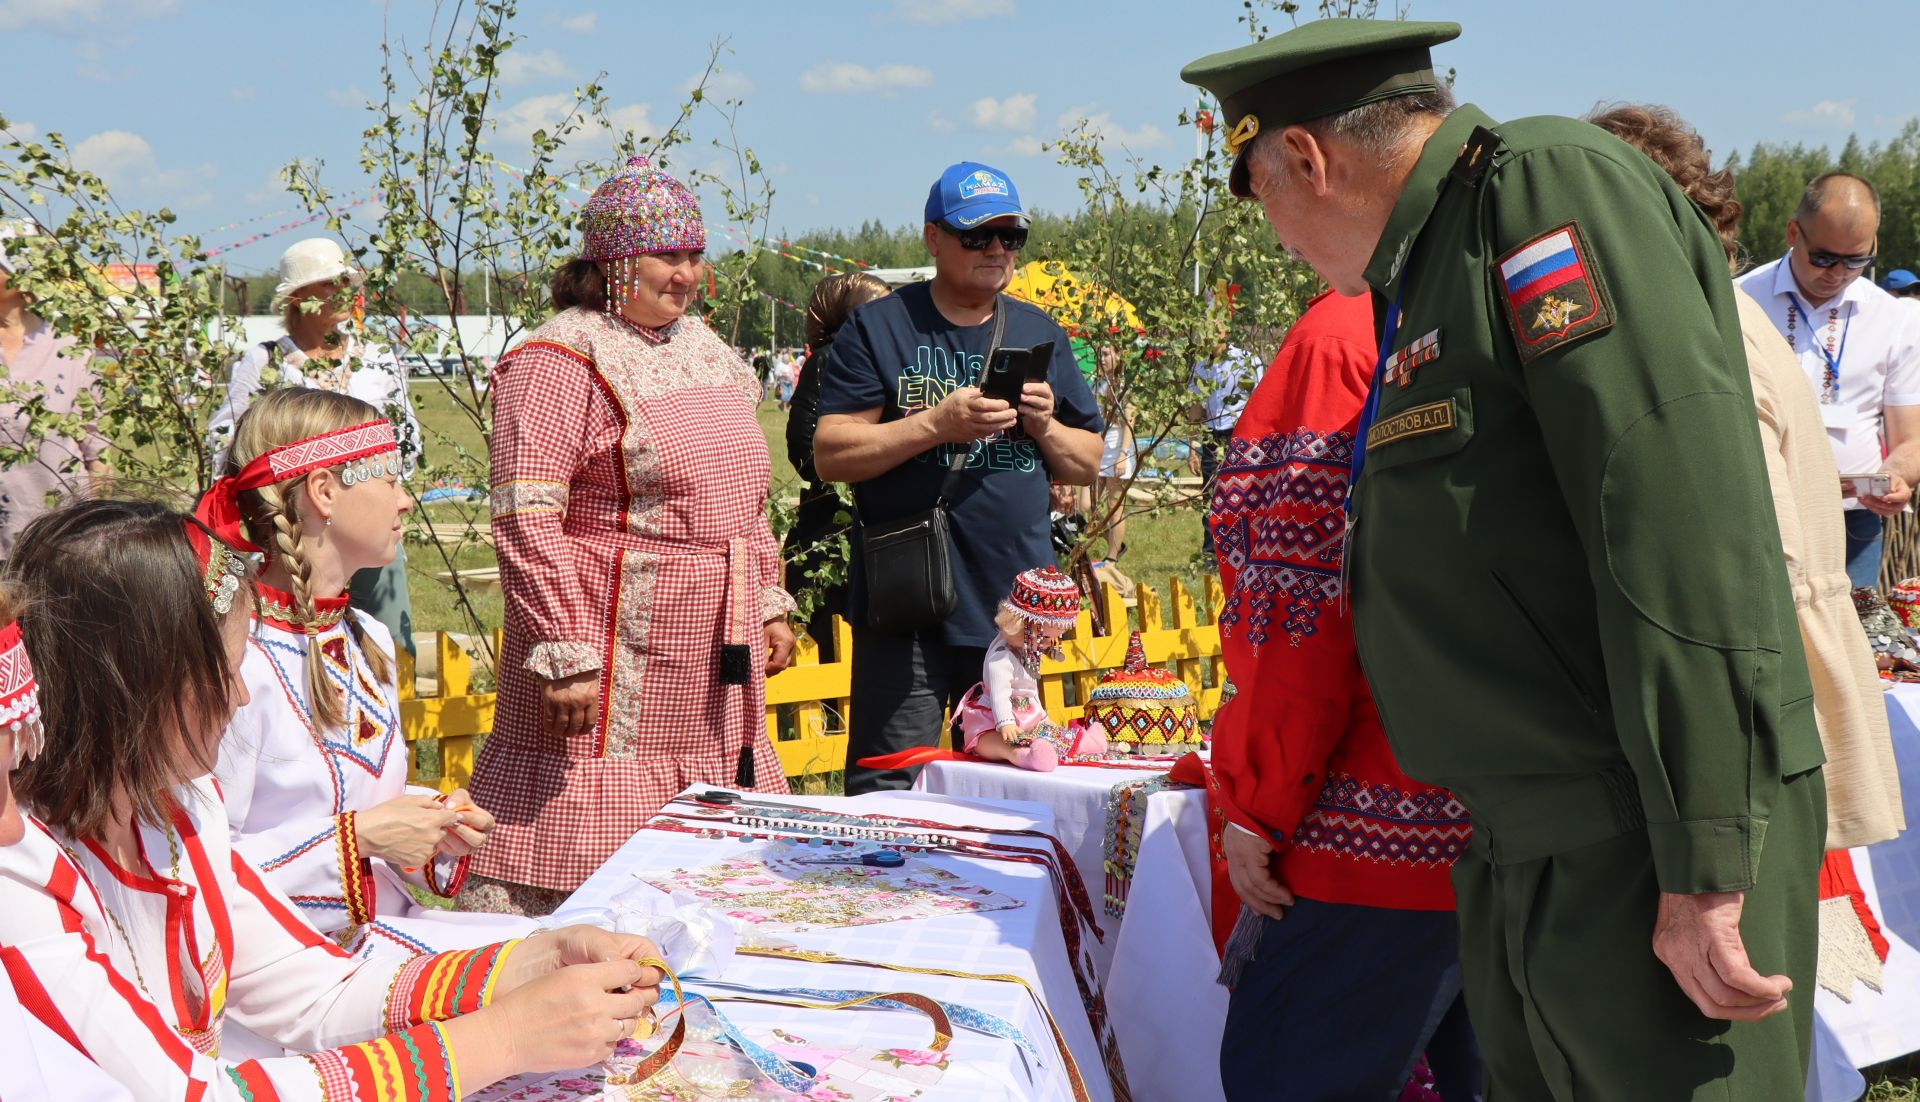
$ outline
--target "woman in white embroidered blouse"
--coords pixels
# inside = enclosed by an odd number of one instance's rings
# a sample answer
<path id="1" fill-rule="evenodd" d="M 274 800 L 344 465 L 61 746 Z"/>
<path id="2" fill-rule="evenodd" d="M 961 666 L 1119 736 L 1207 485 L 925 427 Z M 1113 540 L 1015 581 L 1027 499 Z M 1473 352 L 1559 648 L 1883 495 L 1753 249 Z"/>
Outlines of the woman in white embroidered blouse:
<path id="1" fill-rule="evenodd" d="M 580 1067 L 604 1059 L 656 997 L 659 972 L 638 963 L 659 953 L 650 941 L 576 926 L 464 952 L 356 960 L 320 934 L 231 847 L 216 784 L 204 774 L 233 707 L 248 700 L 238 670 L 247 639 L 251 585 L 246 563 L 199 522 L 152 503 L 93 500 L 48 513 L 28 528 L 7 567 L 24 596 L 23 640 L 39 661 L 46 750 L 15 774 L 20 799 L 37 818 L 18 843 L 0 847 L 0 949 L 29 1011 L 126 1087 L 137 1102 L 190 1098 L 346 1102 L 448 1102 L 509 1074 Z M 228 1019 L 300 1054 L 236 1062 L 218 1057 Z"/>
<path id="2" fill-rule="evenodd" d="M 352 397 L 315 390 L 285 388 L 262 396 L 239 421 L 225 475 L 238 479 L 250 463 L 268 456 L 267 483 L 235 492 L 249 541 L 266 550 L 259 613 L 241 667 L 250 697 L 230 723 L 214 773 L 223 787 L 235 848 L 304 911 L 309 921 L 353 952 L 366 953 L 381 943 L 410 953 L 468 947 L 530 933 L 533 922 L 520 917 L 461 914 L 418 906 L 408 892 L 410 886 L 451 900 L 465 878 L 469 855 L 483 844 L 494 820 L 461 789 L 446 795 L 407 784 L 409 754 L 400 730 L 393 647 L 382 625 L 347 605 L 347 578 L 391 561 L 409 500 L 397 484 L 400 457 L 379 411 Z M 285 458 L 319 442 L 318 468 L 295 474 Z"/>

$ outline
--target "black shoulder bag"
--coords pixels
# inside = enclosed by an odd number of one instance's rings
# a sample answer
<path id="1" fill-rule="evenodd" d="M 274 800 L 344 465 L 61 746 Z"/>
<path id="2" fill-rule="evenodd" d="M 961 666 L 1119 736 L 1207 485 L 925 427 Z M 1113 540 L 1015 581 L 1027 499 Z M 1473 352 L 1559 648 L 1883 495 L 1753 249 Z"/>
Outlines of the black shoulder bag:
<path id="1" fill-rule="evenodd" d="M 957 608 L 958 600 L 952 573 L 949 516 L 950 499 L 969 461 L 971 446 L 953 445 L 954 453 L 933 508 L 886 522 L 870 523 L 856 519 L 860 531 L 867 603 L 866 626 L 883 633 L 902 634 L 944 622 Z M 986 362 L 990 362 L 1003 337 L 1005 316 L 997 296 Z"/>

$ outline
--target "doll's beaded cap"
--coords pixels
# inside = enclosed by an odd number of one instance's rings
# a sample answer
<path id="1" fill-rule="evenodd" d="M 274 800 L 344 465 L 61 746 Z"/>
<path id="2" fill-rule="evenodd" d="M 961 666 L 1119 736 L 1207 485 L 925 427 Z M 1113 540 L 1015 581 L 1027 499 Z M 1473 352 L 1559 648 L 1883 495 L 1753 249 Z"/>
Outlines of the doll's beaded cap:
<path id="1" fill-rule="evenodd" d="M 1005 604 L 1029 622 L 1048 626 L 1072 628 L 1080 608 L 1080 593 L 1073 580 L 1053 567 L 1047 566 L 1024 571 L 1017 576 Z"/>
<path id="2" fill-rule="evenodd" d="M 682 250 L 705 250 L 706 234 L 697 199 L 683 184 L 666 172 L 653 168 L 645 157 L 633 157 L 624 169 L 602 184 L 582 208 L 582 259 L 601 261 L 614 260 L 643 254 Z"/>

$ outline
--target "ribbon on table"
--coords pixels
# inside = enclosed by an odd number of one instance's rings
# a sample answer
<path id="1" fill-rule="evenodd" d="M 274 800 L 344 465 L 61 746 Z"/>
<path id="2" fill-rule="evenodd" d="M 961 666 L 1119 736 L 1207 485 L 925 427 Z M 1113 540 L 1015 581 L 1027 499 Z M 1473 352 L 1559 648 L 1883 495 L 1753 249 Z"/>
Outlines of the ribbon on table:
<path id="1" fill-rule="evenodd" d="M 1076 1102 L 1089 1102 L 1089 1095 L 1077 1063 L 1049 1007 L 1024 977 L 1010 973 L 990 974 L 935 967 L 902 965 L 843 956 L 821 951 L 762 947 L 740 949 L 739 954 L 798 962 L 842 965 L 878 969 L 904 973 L 1017 984 L 1028 994 L 1047 1026 L 1061 1060 Z"/>

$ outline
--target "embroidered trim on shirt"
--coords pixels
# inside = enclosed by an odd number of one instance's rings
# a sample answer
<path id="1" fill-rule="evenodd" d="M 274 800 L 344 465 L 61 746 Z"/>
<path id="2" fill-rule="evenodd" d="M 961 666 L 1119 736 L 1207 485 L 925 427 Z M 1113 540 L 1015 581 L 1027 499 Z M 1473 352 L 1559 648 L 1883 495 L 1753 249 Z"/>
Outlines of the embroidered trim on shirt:
<path id="1" fill-rule="evenodd" d="M 1339 600 L 1342 590 L 1340 553 L 1346 524 L 1342 511 L 1348 488 L 1353 436 L 1346 432 L 1322 433 L 1303 427 L 1290 432 L 1230 441 L 1218 473 L 1211 511 L 1222 523 L 1215 525 L 1215 544 L 1220 559 L 1236 571 L 1233 589 L 1227 596 L 1217 623 L 1225 638 L 1243 630 L 1249 643 L 1259 647 L 1270 639 L 1277 617 L 1279 633 L 1296 647 L 1315 632 L 1322 612 Z"/>
<path id="2" fill-rule="evenodd" d="M 375 916 L 374 904 L 376 892 L 370 859 L 359 855 L 354 823 L 355 813 L 350 811 L 335 816 L 338 859 L 346 907 L 351 925 L 357 927 L 372 921 Z"/>
<path id="3" fill-rule="evenodd" d="M 259 618 L 268 625 L 296 634 L 317 635 L 340 624 L 347 613 L 350 598 L 345 595 L 334 598 L 319 598 L 314 601 L 314 613 L 311 619 L 301 614 L 292 595 L 269 586 L 259 585 Z"/>
<path id="4" fill-rule="evenodd" d="M 518 939 L 475 949 L 442 953 L 409 961 L 397 973 L 389 992 L 385 1017 L 389 1031 L 398 1032 L 416 1023 L 440 1021 L 475 1011 L 491 1002 L 493 985 L 508 955 L 519 943 Z"/>
<path id="5" fill-rule="evenodd" d="M 301 843 L 292 850 L 261 863 L 257 868 L 262 872 L 271 872 L 290 863 L 336 835 L 336 828 L 331 825 L 328 829 Z"/>
<path id="6" fill-rule="evenodd" d="M 524 514 L 549 513 L 564 514 L 568 506 L 570 491 L 568 484 L 551 480 L 517 479 L 496 484 L 490 491 L 491 514 L 495 519 Z"/>
<path id="7" fill-rule="evenodd" d="M 1457 798 L 1442 789 L 1406 790 L 1394 785 L 1366 783 L 1351 775 L 1330 772 L 1313 806 L 1307 811 L 1291 840 L 1294 847 L 1334 855 L 1389 863 L 1426 866 L 1450 866 L 1465 850 L 1473 828 L 1467 811 Z"/>

